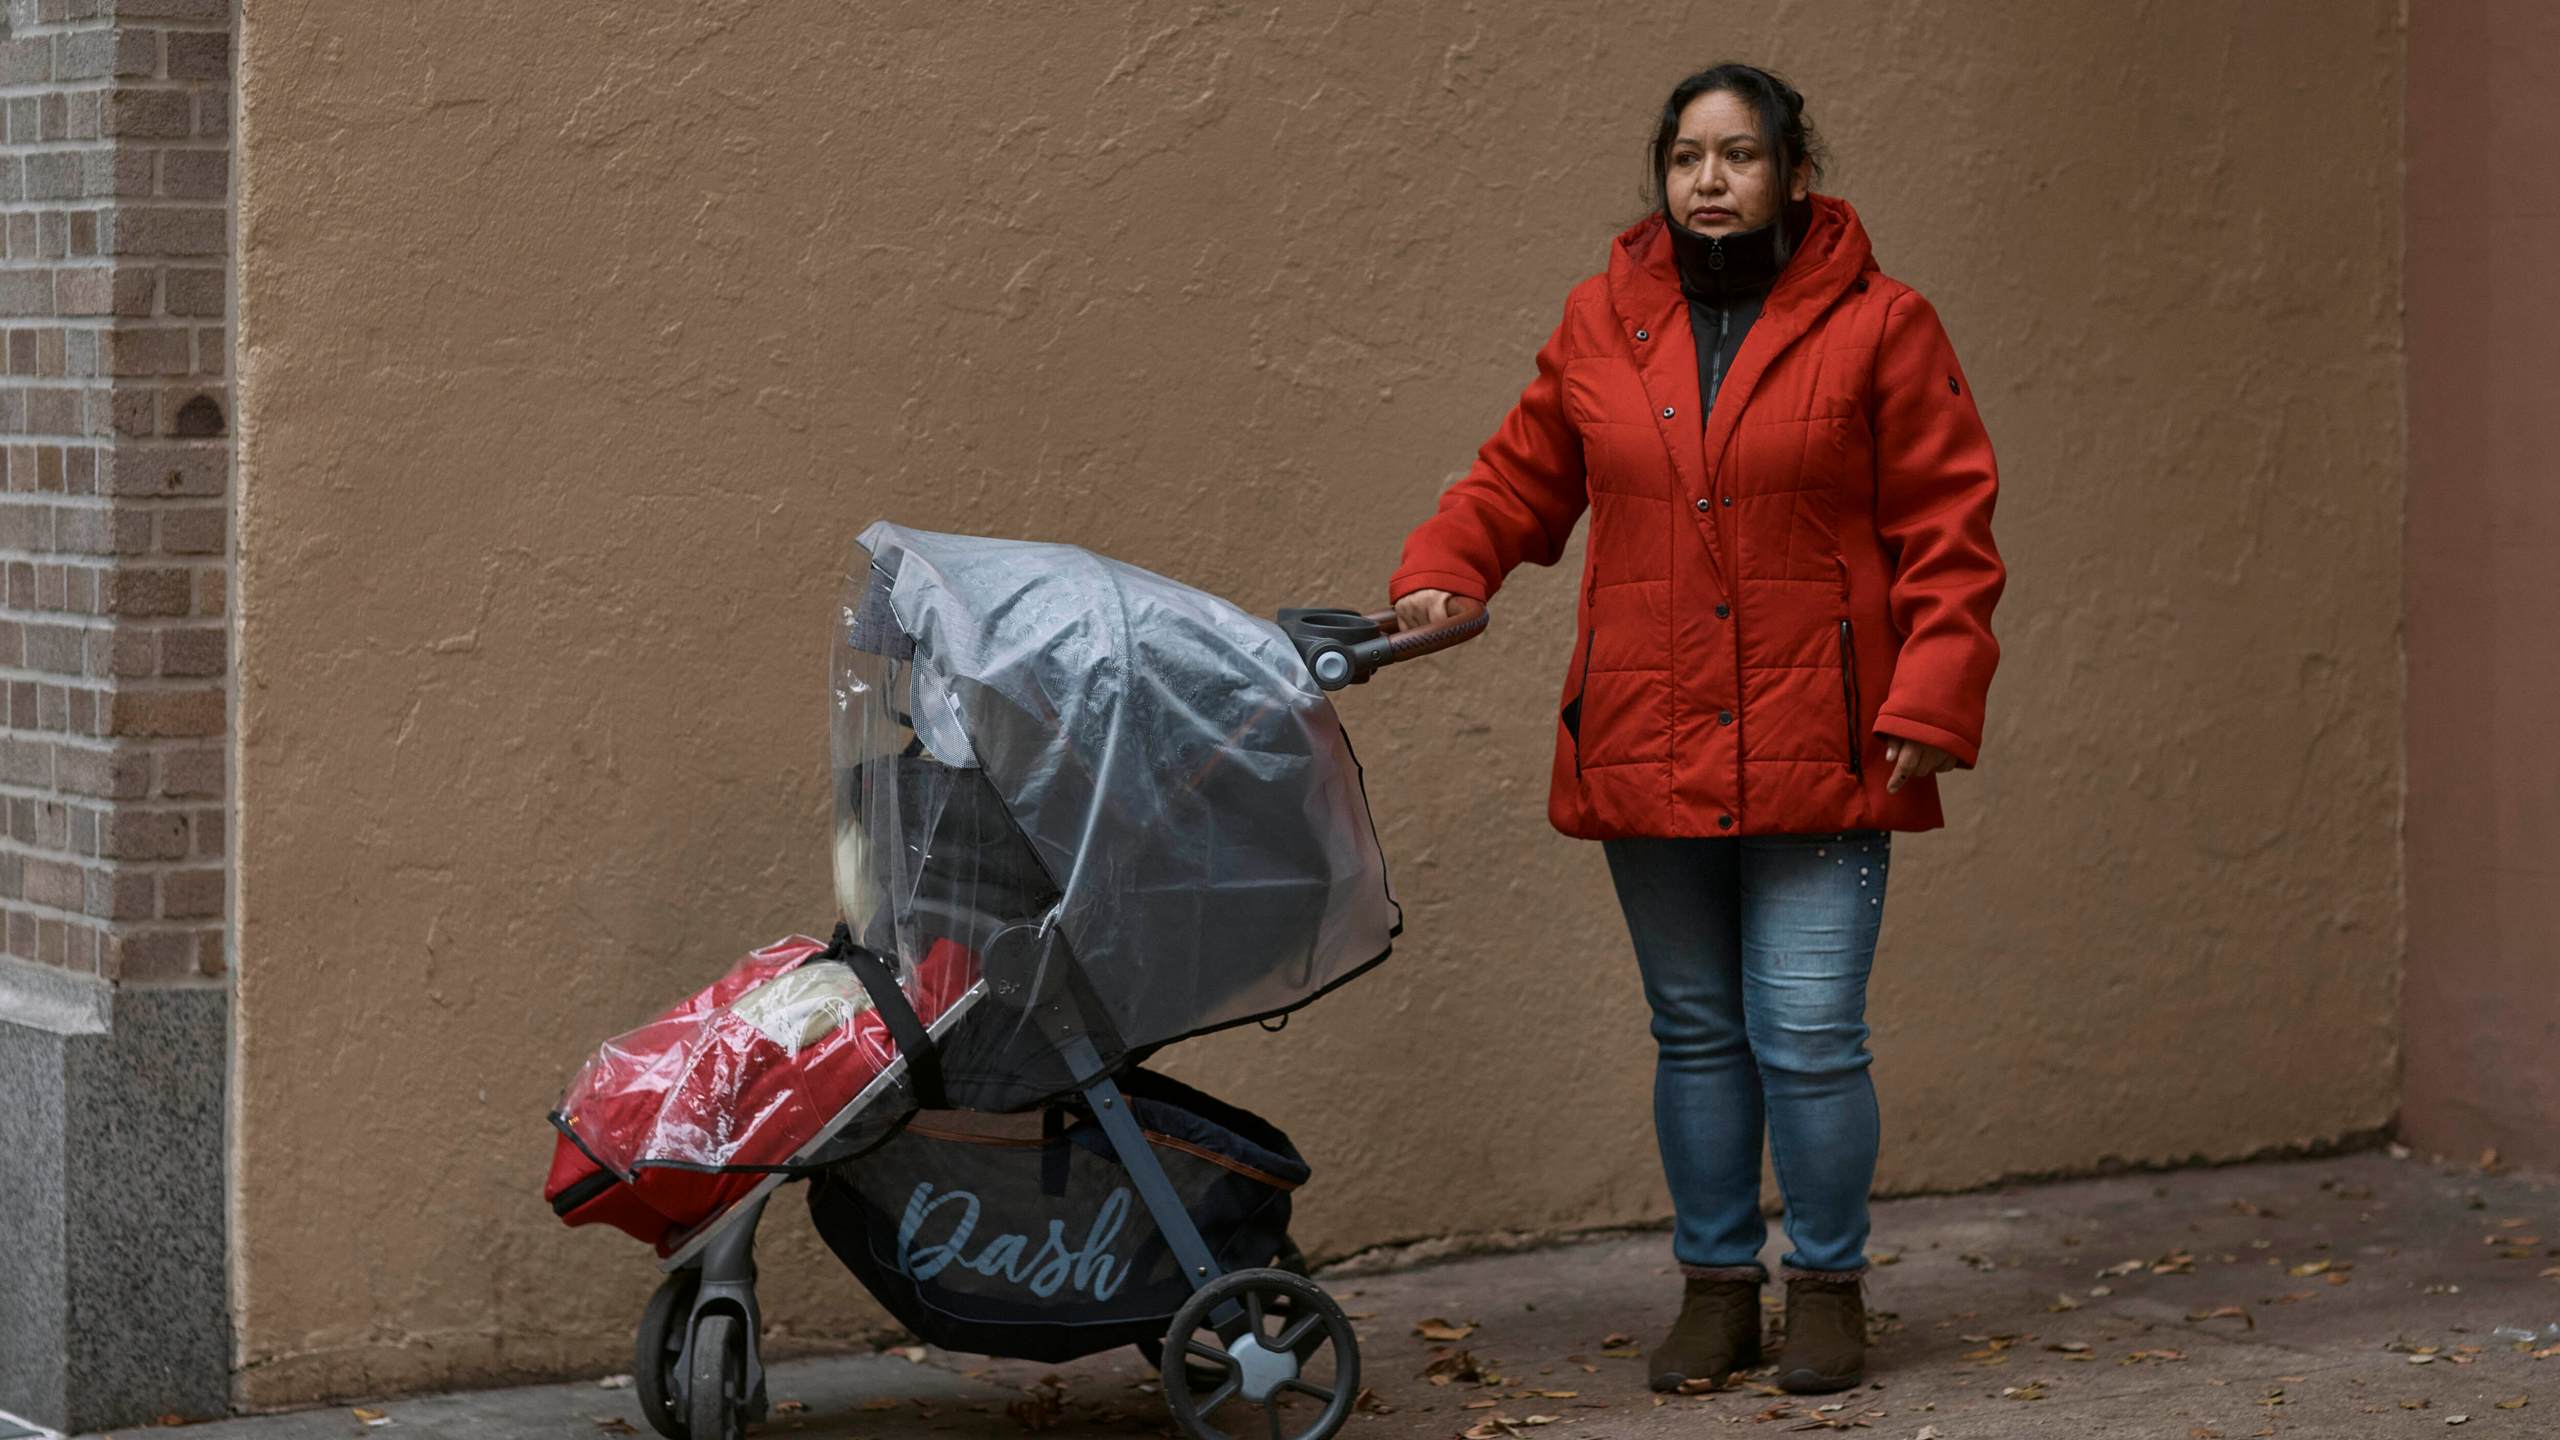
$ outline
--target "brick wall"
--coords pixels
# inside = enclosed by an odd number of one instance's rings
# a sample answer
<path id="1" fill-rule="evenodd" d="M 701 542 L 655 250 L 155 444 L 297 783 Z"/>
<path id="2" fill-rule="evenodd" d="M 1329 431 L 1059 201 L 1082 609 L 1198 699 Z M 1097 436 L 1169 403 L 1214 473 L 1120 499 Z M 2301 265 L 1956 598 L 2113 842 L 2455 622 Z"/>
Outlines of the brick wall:
<path id="1" fill-rule="evenodd" d="M 129 984 L 224 975 L 230 439 L 229 306 L 231 0 L 7 0 L 0 52 L 0 323 L 6 333 L 0 408 L 6 482 L 0 510 L 0 895 L 5 953 Z"/>

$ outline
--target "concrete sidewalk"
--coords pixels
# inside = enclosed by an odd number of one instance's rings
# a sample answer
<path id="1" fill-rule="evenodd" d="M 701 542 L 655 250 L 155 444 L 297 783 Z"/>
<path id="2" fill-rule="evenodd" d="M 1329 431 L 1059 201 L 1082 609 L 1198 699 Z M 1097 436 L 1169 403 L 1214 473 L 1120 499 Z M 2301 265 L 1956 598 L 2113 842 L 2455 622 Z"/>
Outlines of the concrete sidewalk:
<path id="1" fill-rule="evenodd" d="M 1646 1392 L 1640 1358 L 1675 1310 L 1679 1286 L 1660 1232 L 1390 1269 L 1377 1257 L 1320 1276 L 1358 1323 L 1368 1401 L 1347 1437 L 1505 1440 L 1849 1430 L 1896 1438 L 2322 1436 L 2560 1434 L 2560 1327 L 2530 1344 L 2494 1332 L 2560 1326 L 2560 1188 L 2545 1180 L 2371 1154 L 2120 1177 L 1879 1204 L 1869 1300 L 1879 1330 L 1869 1385 L 1839 1396 L 1796 1398 L 1747 1383 L 1716 1395 L 1662 1399 Z M 778 1414 L 755 1433 L 825 1440 L 1168 1434 L 1151 1376 L 1132 1352 L 1051 1368 L 923 1351 L 784 1362 L 772 1371 Z M 501 1440 L 645 1433 L 630 1390 L 589 1383 L 382 1402 L 372 1427 L 347 1407 L 187 1427 L 188 1440 L 329 1440 L 357 1436 Z M 1438 1344 L 1415 1331 L 1435 1319 L 1468 1333 Z"/>

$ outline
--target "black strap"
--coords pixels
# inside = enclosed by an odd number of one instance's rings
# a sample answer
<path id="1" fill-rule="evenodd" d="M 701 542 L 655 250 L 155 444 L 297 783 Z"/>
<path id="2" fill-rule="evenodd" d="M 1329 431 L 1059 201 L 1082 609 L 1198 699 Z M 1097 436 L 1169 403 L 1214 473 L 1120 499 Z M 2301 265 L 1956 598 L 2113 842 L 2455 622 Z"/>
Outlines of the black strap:
<path id="1" fill-rule="evenodd" d="M 846 963 L 871 997 L 901 1054 L 906 1058 L 908 1080 L 921 1108 L 949 1109 L 938 1054 L 928 1033 L 898 983 L 895 972 L 876 954 L 852 940 L 848 927 L 840 920 L 828 947 L 828 957 Z"/>
<path id="2" fill-rule="evenodd" d="M 1069 1144 L 1063 1143 L 1067 1127 L 1067 1114 L 1062 1107 L 1053 1104 L 1044 1108 L 1042 1128 L 1043 1139 L 1041 1179 L 1043 1195 L 1051 1199 L 1061 1198 L 1066 1194 L 1071 1156 Z"/>

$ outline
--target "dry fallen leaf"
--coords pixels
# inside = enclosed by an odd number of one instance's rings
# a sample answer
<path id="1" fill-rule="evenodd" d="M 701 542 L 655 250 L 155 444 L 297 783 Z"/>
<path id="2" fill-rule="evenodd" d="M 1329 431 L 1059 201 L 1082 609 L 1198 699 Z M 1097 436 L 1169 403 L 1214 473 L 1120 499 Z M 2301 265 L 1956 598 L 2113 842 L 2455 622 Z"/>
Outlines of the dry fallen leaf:
<path id="1" fill-rule="evenodd" d="M 914 1364 L 922 1364 L 927 1358 L 927 1348 L 919 1344 L 892 1348 L 888 1353 L 896 1354 Z"/>
<path id="2" fill-rule="evenodd" d="M 2061 1313 L 2081 1308 L 2081 1302 L 2066 1294 L 2058 1292 L 2054 1302 L 2047 1307 L 2049 1313 Z"/>
<path id="3" fill-rule="evenodd" d="M 2005 1387 L 2000 1392 L 2001 1398 L 2025 1401 L 2037 1401 L 2047 1397 L 2041 1381 L 2019 1386 Z"/>
<path id="4" fill-rule="evenodd" d="M 2444 1423 L 2448 1425 L 2459 1425 L 2467 1423 L 2469 1419 L 2468 1414 L 2453 1414 L 2447 1416 Z"/>
<path id="5" fill-rule="evenodd" d="M 2287 1271 L 2287 1275 L 2298 1278 L 2318 1275 L 2331 1270 L 2333 1262 L 2327 1258 L 2290 1267 Z"/>
<path id="6" fill-rule="evenodd" d="M 2246 1328 L 2254 1330 L 2254 1316 L 2244 1307 L 2236 1305 L 2225 1305 L 2208 1310 L 2189 1312 L 2186 1317 L 2189 1322 L 2196 1322 L 2227 1318 L 2238 1318 L 2244 1321 Z"/>
<path id="7" fill-rule="evenodd" d="M 2110 1266 L 2098 1272 L 2098 1278 L 2105 1279 L 2137 1273 L 2146 1268 L 2147 1262 L 2140 1259 L 2129 1259 Z"/>
<path id="8" fill-rule="evenodd" d="M 2069 1354 L 2087 1353 L 2091 1348 L 2086 1342 L 2072 1341 L 2050 1342 L 2043 1348 L 2052 1351 Z"/>
<path id="9" fill-rule="evenodd" d="M 785 1399 L 773 1402 L 772 1409 L 776 1415 L 790 1415 L 804 1413 L 808 1408 L 806 1402 L 795 1399 Z"/>
<path id="10" fill-rule="evenodd" d="M 637 1428 L 619 1417 L 597 1417 L 594 1422 L 598 1430 L 610 1435 L 621 1436 L 635 1435 L 639 1433 Z"/>
<path id="11" fill-rule="evenodd" d="M 2495 1408 L 2506 1410 L 2512 1410 L 2524 1408 L 2529 1404 L 2529 1395 L 2518 1395 L 2508 1400 L 2497 1402 Z"/>
<path id="12" fill-rule="evenodd" d="M 1464 1340 L 1474 1333 L 1478 1327 L 1477 1323 L 1455 1324 L 1443 1318 L 1433 1317 L 1417 1323 L 1413 1333 L 1427 1340 L 1445 1343 Z"/>
<path id="13" fill-rule="evenodd" d="M 2222 1440 L 2223 1432 L 2217 1429 L 2207 1426 L 2196 1426 L 2189 1429 L 2189 1440 Z"/>
<path id="14" fill-rule="evenodd" d="M 1036 1433 L 1052 1428 L 1066 1420 L 1063 1388 L 1044 1384 L 1032 1390 L 1024 1399 L 1012 1402 L 1005 1407 L 1005 1413 L 1022 1427 Z"/>
<path id="15" fill-rule="evenodd" d="M 1935 1425 L 1924 1425 L 1912 1440 L 1939 1440 L 1940 1433 Z"/>
<path id="16" fill-rule="evenodd" d="M 1394 1407 L 1381 1399 L 1373 1389 L 1364 1386 L 1356 1396 L 1353 1409 L 1358 1412 L 1372 1414 L 1394 1414 Z"/>
<path id="17" fill-rule="evenodd" d="M 1463 1402 L 1459 1407 L 1463 1410 L 1474 1410 L 1498 1408 L 1502 1401 L 1494 1399 L 1484 1399 Z"/>

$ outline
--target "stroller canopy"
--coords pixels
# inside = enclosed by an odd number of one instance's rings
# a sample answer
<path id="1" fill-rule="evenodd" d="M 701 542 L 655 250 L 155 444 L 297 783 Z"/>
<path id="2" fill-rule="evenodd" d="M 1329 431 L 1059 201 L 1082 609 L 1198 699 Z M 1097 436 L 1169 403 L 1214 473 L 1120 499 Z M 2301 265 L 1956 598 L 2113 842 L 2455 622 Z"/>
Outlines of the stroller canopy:
<path id="1" fill-rule="evenodd" d="M 1170 1040 L 1293 1009 L 1383 957 L 1399 924 L 1357 766 L 1332 706 L 1281 629 L 1206 593 L 1076 547 L 930 533 L 881 522 L 862 532 L 836 627 L 831 723 L 837 778 L 837 890 L 847 925 L 870 948 L 910 965 L 936 940 L 957 940 L 983 954 L 992 1002 L 960 1049 L 983 1081 L 1044 1074 L 1035 1089 L 1091 1077 L 1053 1072 L 1062 1024 L 1091 1038 L 1106 1068 Z M 1006 1109 L 982 1086 L 973 1105 Z"/>

